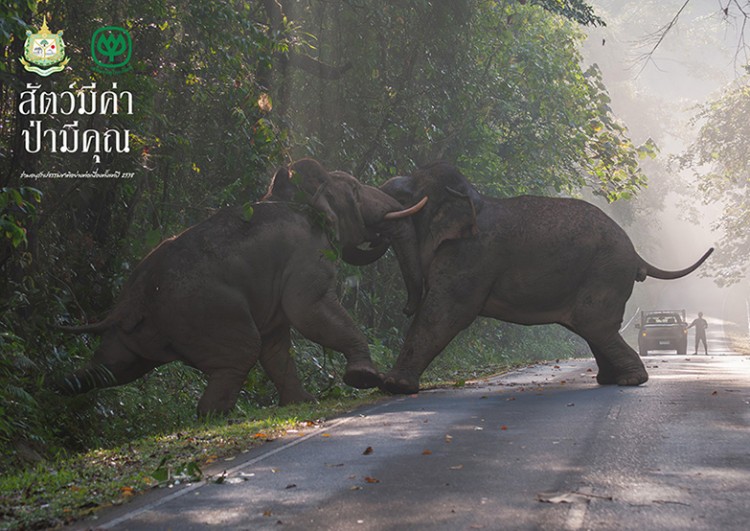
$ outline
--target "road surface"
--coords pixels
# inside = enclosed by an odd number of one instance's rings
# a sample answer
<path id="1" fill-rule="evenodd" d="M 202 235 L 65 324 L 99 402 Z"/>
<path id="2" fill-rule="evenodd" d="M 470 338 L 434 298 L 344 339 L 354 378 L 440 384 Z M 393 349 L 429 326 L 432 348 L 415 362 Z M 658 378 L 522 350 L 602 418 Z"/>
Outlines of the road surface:
<path id="1" fill-rule="evenodd" d="M 384 530 L 435 529 L 455 530 L 488 529 L 623 529 L 644 530 L 667 529 L 746 530 L 750 515 L 750 358 L 733 355 L 719 338 L 720 328 L 714 322 L 710 356 L 652 355 L 645 359 L 651 378 L 648 383 L 635 389 L 596 385 L 594 360 L 577 360 L 539 365 L 461 388 L 427 391 L 415 396 L 392 398 L 308 431 L 288 435 L 215 468 L 214 476 L 227 472 L 222 484 L 208 482 L 156 491 L 83 524 L 81 528 L 190 530 L 211 527 L 226 529 Z"/>

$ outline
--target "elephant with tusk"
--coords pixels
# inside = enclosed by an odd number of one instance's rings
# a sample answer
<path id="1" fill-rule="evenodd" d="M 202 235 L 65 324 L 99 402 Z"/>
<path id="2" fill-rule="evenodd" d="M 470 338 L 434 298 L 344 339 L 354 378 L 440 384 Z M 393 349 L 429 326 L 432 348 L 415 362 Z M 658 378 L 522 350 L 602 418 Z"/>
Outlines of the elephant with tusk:
<path id="1" fill-rule="evenodd" d="M 558 323 L 586 339 L 598 365 L 597 381 L 601 384 L 638 385 L 647 381 L 648 375 L 638 355 L 618 334 L 626 304 L 635 283 L 647 278 L 676 279 L 691 273 L 705 261 L 714 249 L 709 249 L 697 262 L 680 271 L 665 271 L 648 263 L 638 255 L 626 233 L 598 208 L 584 201 L 574 199 L 527 196 L 499 199 L 480 194 L 456 168 L 440 161 L 421 168 L 411 176 L 393 177 L 380 188 L 405 205 L 429 195 L 429 203 L 412 217 L 417 233 L 417 249 L 425 280 L 425 289 L 395 365 L 385 376 L 381 388 L 393 393 L 413 393 L 418 391 L 420 376 L 432 361 L 458 333 L 480 316 L 526 325 Z M 376 239 L 372 250 L 352 249 L 348 260 L 362 263 L 381 254 L 386 243 Z"/>
<path id="2" fill-rule="evenodd" d="M 395 247 L 409 296 L 405 311 L 413 313 L 421 297 L 423 283 L 414 228 L 410 218 L 425 204 L 408 209 L 377 188 L 364 185 L 344 172 L 330 172 L 313 159 L 304 159 L 276 171 L 265 199 L 250 207 L 225 208 L 208 219 L 161 243 L 139 263 L 126 283 L 112 312 L 102 322 L 67 329 L 72 332 L 101 334 L 101 341 L 89 365 L 54 384 L 56 389 L 69 395 L 130 382 L 161 365 L 179 360 L 204 372 L 209 382 L 198 404 L 198 414 L 225 413 L 233 408 L 250 369 L 259 361 L 278 390 L 281 405 L 314 399 L 301 385 L 290 353 L 290 327 L 296 328 L 304 337 L 344 354 L 347 361 L 344 382 L 360 389 L 380 386 L 382 377 L 370 359 L 366 338 L 336 298 L 334 258 L 340 247 L 343 259 L 368 240 L 387 242 Z"/>

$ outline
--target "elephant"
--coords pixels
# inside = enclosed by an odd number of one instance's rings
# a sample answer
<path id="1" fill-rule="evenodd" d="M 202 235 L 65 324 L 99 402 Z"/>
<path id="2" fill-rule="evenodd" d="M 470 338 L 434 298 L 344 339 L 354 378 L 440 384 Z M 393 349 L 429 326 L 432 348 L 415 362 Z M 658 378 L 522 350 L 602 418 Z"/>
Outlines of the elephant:
<path id="1" fill-rule="evenodd" d="M 344 172 L 330 172 L 313 159 L 303 159 L 276 171 L 265 197 L 255 204 L 222 209 L 206 220 L 161 243 L 138 264 L 124 286 L 111 313 L 99 323 L 67 328 L 70 332 L 102 334 L 91 363 L 52 386 L 64 394 L 76 394 L 99 388 L 120 385 L 136 380 L 158 366 L 179 360 L 204 372 L 208 383 L 196 407 L 200 416 L 233 410 L 247 375 L 258 359 L 277 389 L 281 405 L 314 399 L 302 386 L 290 353 L 290 325 L 310 340 L 342 353 L 347 361 L 343 382 L 358 388 L 378 387 L 382 378 L 369 356 L 368 341 L 336 298 L 336 255 L 372 239 L 387 239 L 396 249 L 409 296 L 405 311 L 414 313 L 424 285 L 416 252 L 416 235 L 410 218 L 425 202 L 408 209 L 376 187 L 366 186 Z"/>
<path id="2" fill-rule="evenodd" d="M 637 386 L 647 381 L 648 374 L 638 355 L 619 334 L 626 302 L 632 293 L 634 282 L 651 277 L 659 279 L 677 279 L 691 273 L 705 261 L 714 249 L 709 249 L 696 263 L 680 271 L 666 271 L 653 266 L 640 257 L 624 230 L 596 206 L 579 199 L 526 196 L 499 199 L 480 194 L 454 166 L 446 162 L 436 162 L 420 168 L 411 175 L 391 178 L 379 188 L 406 205 L 416 198 L 430 196 L 427 205 L 412 218 L 417 232 L 418 250 L 425 283 L 424 292 L 395 364 L 383 377 L 382 389 L 392 393 L 418 393 L 420 376 L 433 360 L 461 330 L 469 326 L 478 315 L 524 325 L 559 323 L 586 340 L 598 365 L 597 383 Z M 378 256 L 386 242 L 374 239 L 372 249 L 365 251 L 357 250 L 350 259 L 362 264 Z"/>

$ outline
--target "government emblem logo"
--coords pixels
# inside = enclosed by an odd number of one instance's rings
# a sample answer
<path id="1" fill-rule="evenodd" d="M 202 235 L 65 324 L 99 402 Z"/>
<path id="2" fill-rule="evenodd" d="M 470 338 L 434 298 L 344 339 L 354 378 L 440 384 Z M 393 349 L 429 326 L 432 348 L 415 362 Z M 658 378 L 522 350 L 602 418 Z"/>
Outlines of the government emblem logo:
<path id="1" fill-rule="evenodd" d="M 27 36 L 24 47 L 24 56 L 20 60 L 26 70 L 46 77 L 53 73 L 62 71 L 68 63 L 70 59 L 65 56 L 65 45 L 62 37 L 63 31 L 61 30 L 55 33 L 50 32 L 45 19 L 39 33 L 33 33 L 27 30 L 26 34 Z"/>

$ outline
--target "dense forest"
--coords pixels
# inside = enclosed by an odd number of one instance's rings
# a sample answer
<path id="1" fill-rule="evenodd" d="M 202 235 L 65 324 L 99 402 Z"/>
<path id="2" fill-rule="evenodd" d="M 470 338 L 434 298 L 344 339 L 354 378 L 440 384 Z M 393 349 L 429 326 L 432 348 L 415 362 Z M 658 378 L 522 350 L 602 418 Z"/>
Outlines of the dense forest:
<path id="1" fill-rule="evenodd" d="M 56 326 L 95 321 L 104 317 L 132 268 L 153 246 L 223 207 L 257 201 L 264 195 L 275 168 L 302 157 L 314 157 L 330 168 L 349 171 L 364 183 L 376 185 L 438 158 L 455 163 L 482 191 L 502 197 L 523 193 L 577 195 L 584 190 L 612 201 L 630 197 L 646 184 L 638 160 L 655 152 L 653 142 L 633 146 L 625 126 L 612 113 L 598 67 L 581 67 L 582 26 L 604 24 L 582 0 L 398 0 L 267 0 L 263 1 L 127 0 L 115 4 L 98 0 L 11 0 L 0 7 L 0 324 L 0 453 L 5 466 L 60 450 L 79 449 L 178 425 L 193 409 L 202 378 L 188 367 L 168 365 L 141 381 L 112 391 L 63 400 L 45 389 L 45 379 L 79 366 L 90 357 L 96 339 L 60 333 Z M 363 269 L 341 264 L 340 297 L 370 339 L 373 357 L 382 367 L 392 363 L 406 321 L 400 311 L 405 295 L 396 263 L 391 256 Z M 132 94 L 129 108 L 120 100 L 120 111 L 76 116 L 76 128 L 126 131 L 130 149 L 104 151 L 99 155 L 73 150 L 28 148 L 29 129 L 40 119 L 45 130 L 60 131 L 72 127 L 72 117 L 60 112 L 37 116 L 23 111 L 24 91 L 69 92 L 83 100 L 89 92 L 115 90 Z M 572 354 L 579 345 L 556 329 L 521 330 L 508 324 L 479 322 L 453 345 L 432 371 L 450 371 L 453 358 L 469 358 L 472 366 L 498 366 L 516 359 L 565 355 L 544 347 L 552 339 L 565 339 Z M 43 23 L 63 33 L 69 63 L 64 70 L 44 78 L 22 67 L 26 31 L 37 32 Z M 340 383 L 341 357 L 300 339 L 295 352 L 307 387 L 319 394 L 350 392 Z M 122 72 L 102 72 L 95 63 L 90 37 L 101 27 L 123 27 L 132 39 L 132 59 Z M 273 392 L 261 371 L 251 373 L 244 400 L 273 403 Z M 82 174 L 105 171 L 129 178 L 29 178 L 47 172 Z"/>

